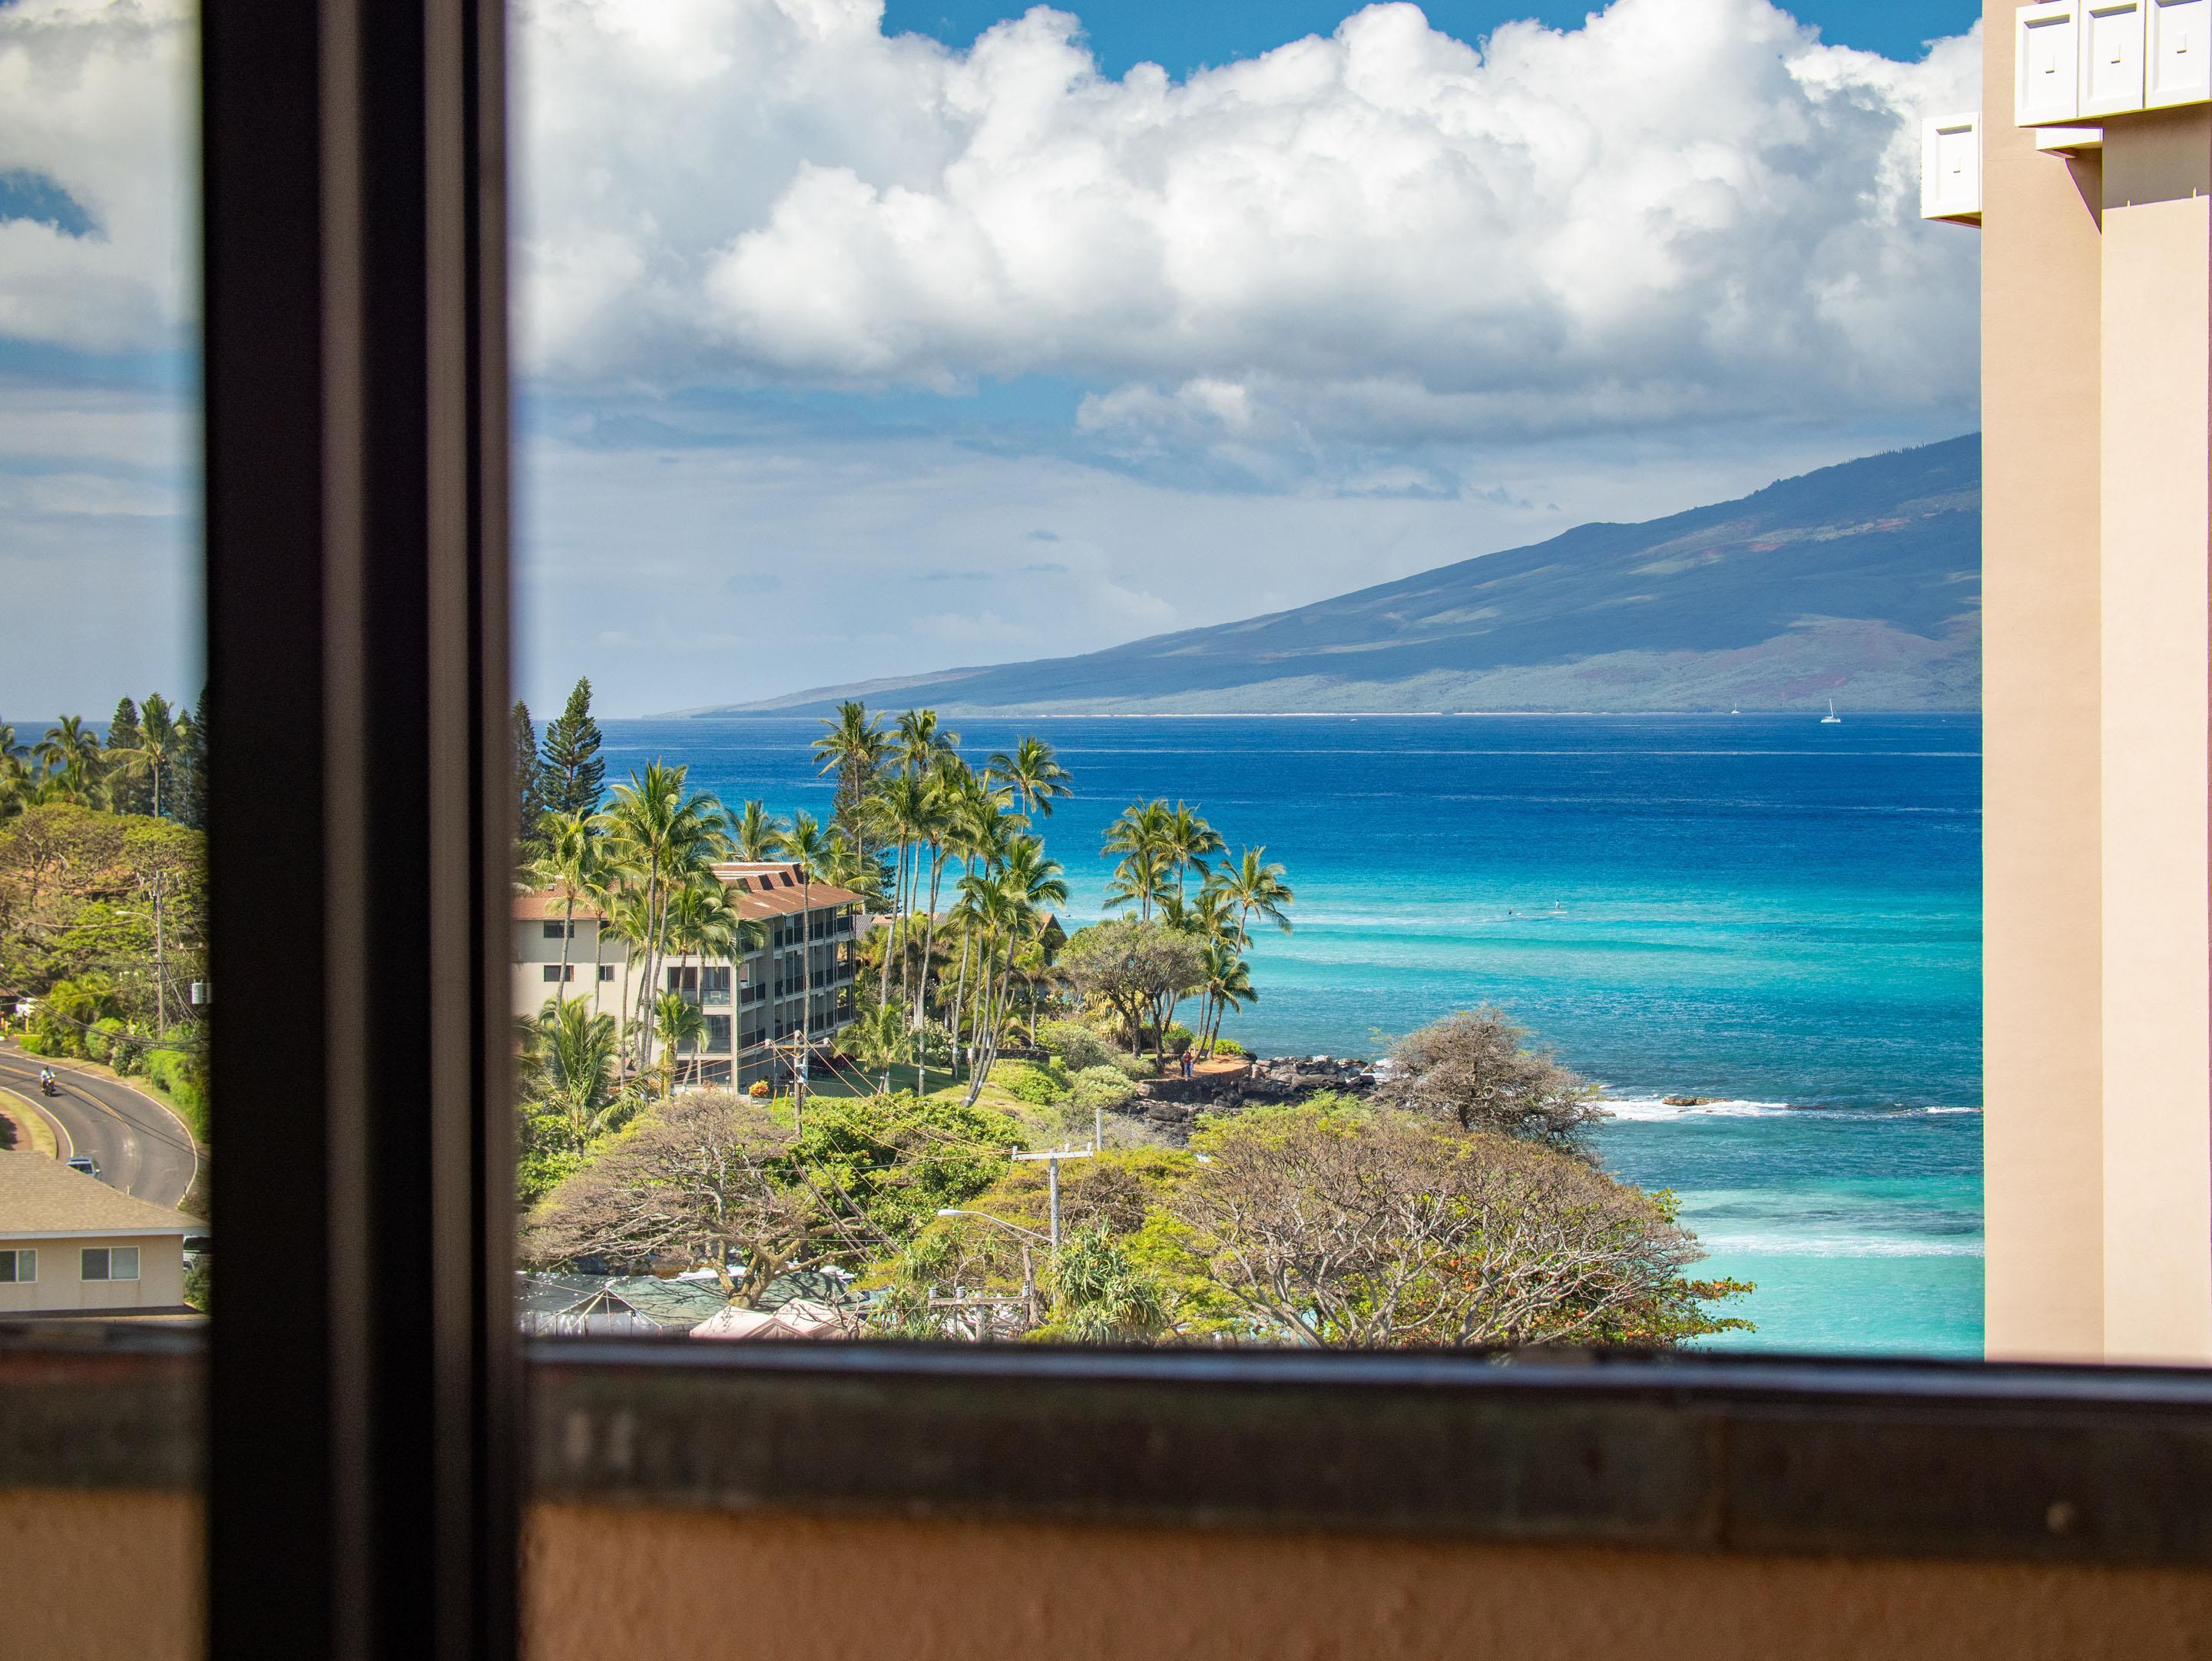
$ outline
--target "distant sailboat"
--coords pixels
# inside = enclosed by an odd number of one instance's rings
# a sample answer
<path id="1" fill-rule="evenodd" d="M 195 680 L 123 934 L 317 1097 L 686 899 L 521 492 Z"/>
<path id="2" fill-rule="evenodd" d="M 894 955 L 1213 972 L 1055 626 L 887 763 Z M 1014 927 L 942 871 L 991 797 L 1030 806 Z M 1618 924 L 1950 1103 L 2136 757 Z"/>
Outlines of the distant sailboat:
<path id="1" fill-rule="evenodd" d="M 1820 724 L 1842 724 L 1840 716 L 1836 713 L 1832 698 L 1830 698 L 1828 714 L 1823 717 Z"/>

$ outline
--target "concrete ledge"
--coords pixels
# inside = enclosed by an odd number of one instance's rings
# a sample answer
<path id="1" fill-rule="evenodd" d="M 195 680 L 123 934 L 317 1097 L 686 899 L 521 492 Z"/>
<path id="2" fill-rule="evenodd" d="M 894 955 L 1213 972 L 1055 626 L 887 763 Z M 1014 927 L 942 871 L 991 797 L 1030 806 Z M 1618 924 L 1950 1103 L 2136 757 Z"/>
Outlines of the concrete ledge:
<path id="1" fill-rule="evenodd" d="M 708 1512 L 1439 1537 L 1727 1555 L 1951 1559 L 2179 1567 L 2212 1567 L 2212 1373 L 2177 1370 L 1790 1360 L 1739 1357 L 1117 1352 L 876 1344 L 697 1345 L 683 1342 L 545 1342 L 530 1347 L 528 1421 L 533 1495 L 543 1503 Z M 202 1477 L 199 1334 L 72 1324 L 0 1329 L 0 1488 L 189 1488 Z"/>

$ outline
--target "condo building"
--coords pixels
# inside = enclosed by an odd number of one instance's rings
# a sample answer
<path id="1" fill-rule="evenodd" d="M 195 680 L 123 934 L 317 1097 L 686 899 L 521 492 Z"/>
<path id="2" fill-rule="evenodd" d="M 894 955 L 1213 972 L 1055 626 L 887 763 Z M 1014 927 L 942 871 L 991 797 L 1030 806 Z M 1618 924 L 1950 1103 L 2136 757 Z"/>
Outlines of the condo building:
<path id="1" fill-rule="evenodd" d="M 1981 109 L 1932 118 L 1923 130 L 1923 213 L 1981 227 L 1983 274 L 1986 1349 L 1993 1358 L 2212 1362 L 2212 26 L 2208 0 L 1988 0 Z"/>
<path id="2" fill-rule="evenodd" d="M 818 880 L 809 885 L 796 866 L 785 862 L 724 861 L 711 867 L 739 917 L 760 922 L 767 934 L 765 945 L 729 958 L 670 951 L 663 957 L 656 993 L 675 991 L 702 1011 L 704 1034 L 677 1055 L 678 1084 L 744 1086 L 787 1076 L 805 1032 L 814 1045 L 825 1045 L 853 1019 L 856 923 L 863 897 Z M 518 896 L 513 905 L 512 958 L 514 1011 L 531 1017 L 561 993 L 629 1025 L 637 1019 L 643 966 L 597 908 L 580 899 L 573 905 L 556 890 Z"/>

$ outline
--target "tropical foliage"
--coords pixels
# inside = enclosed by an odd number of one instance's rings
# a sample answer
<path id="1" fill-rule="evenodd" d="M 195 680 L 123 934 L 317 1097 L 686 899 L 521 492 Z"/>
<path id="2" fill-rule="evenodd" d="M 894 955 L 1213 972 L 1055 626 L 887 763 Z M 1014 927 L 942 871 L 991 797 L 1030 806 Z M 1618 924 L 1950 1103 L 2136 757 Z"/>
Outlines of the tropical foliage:
<path id="1" fill-rule="evenodd" d="M 1 1017 L 12 1019 L 19 1000 L 32 1011 L 20 1030 L 23 1046 L 42 1054 L 90 1060 L 151 1080 L 205 1139 L 210 1122 L 204 1023 L 190 989 L 206 977 L 205 728 L 204 714 L 183 712 L 158 693 L 119 701 L 103 733 L 76 715 L 63 715 L 33 742 L 0 723 L 0 965 Z"/>
<path id="2" fill-rule="evenodd" d="M 931 709 L 885 716 L 849 700 L 823 722 L 811 751 L 829 811 L 779 817 L 757 800 L 726 806 L 658 760 L 586 801 L 562 782 L 592 780 L 595 744 L 552 762 L 550 728 L 516 786 L 538 813 L 523 868 L 550 922 L 596 915 L 637 967 L 624 1007 L 608 1013 L 567 993 L 568 946 L 545 1009 L 520 1030 L 528 1259 L 711 1270 L 741 1305 L 798 1270 L 836 1271 L 869 1289 L 876 1330 L 911 1336 L 1303 1345 L 1669 1344 L 1738 1323 L 1711 1311 L 1743 1288 L 1688 1277 L 1698 1252 L 1668 1199 L 1614 1182 L 1582 1153 L 1590 1091 L 1493 1010 L 1455 1017 L 1401 1043 L 1380 1102 L 1333 1098 L 1200 1120 L 1186 1148 L 1167 1147 L 1140 1123 L 1103 1131 L 1170 1057 L 1242 1054 L 1222 1025 L 1255 1001 L 1255 936 L 1291 928 L 1296 895 L 1263 844 L 1235 847 L 1187 800 L 1131 802 L 1106 830 L 1107 917 L 1068 934 L 1069 879 L 1046 836 L 1075 782 L 1045 739 L 1025 736 L 976 764 Z M 776 925 L 788 936 L 824 885 L 860 896 L 874 915 L 855 943 L 851 1014 L 769 1087 L 701 1089 L 702 1009 L 665 971 L 682 960 L 734 963 L 760 942 L 712 867 L 729 860 L 788 866 L 798 907 Z M 1068 1135 L 1088 1142 L 1060 1171 L 1057 1228 L 1042 1169 L 1009 1153 L 1063 1145 Z M 811 999 L 820 971 L 811 951 L 778 971 Z M 583 685 L 562 724 L 596 738 Z"/>
<path id="3" fill-rule="evenodd" d="M 199 711 L 185 712 L 156 692 L 138 703 L 127 697 L 120 700 L 104 735 L 78 715 L 63 715 L 35 740 L 0 722 L 0 824 L 33 806 L 63 805 L 131 817 L 149 817 L 204 830 L 206 749 L 204 697 Z"/>

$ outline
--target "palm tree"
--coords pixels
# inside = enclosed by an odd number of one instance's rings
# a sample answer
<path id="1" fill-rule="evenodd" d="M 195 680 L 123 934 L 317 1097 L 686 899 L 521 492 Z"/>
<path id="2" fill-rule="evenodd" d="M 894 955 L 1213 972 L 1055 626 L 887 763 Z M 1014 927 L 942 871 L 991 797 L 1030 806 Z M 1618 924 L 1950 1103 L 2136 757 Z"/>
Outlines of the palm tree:
<path id="1" fill-rule="evenodd" d="M 837 781 L 833 821 L 843 824 L 860 847 L 863 806 L 890 745 L 879 717 L 870 715 L 862 702 L 849 699 L 838 704 L 836 715 L 821 722 L 826 732 L 811 745 L 820 775 L 836 774 Z"/>
<path id="2" fill-rule="evenodd" d="M 889 1087 L 889 1068 L 907 1052 L 908 1035 L 902 1010 L 880 1004 L 866 1011 L 840 1036 L 840 1045 L 866 1073 L 881 1074 L 885 1092 Z"/>
<path id="3" fill-rule="evenodd" d="M 627 962 L 642 971 L 647 946 L 651 938 L 653 909 L 647 896 L 633 884 L 630 873 L 621 864 L 610 859 L 603 864 L 599 883 L 591 895 L 603 916 L 595 940 L 594 997 L 596 1002 L 599 958 L 606 939 L 612 938 L 625 945 Z M 629 1000 L 618 993 L 615 999 L 617 1028 L 625 1054 L 629 1045 Z"/>
<path id="4" fill-rule="evenodd" d="M 1176 871 L 1176 896 L 1179 901 L 1185 892 L 1185 878 L 1189 868 L 1196 867 L 1203 878 L 1210 873 L 1205 856 L 1224 851 L 1225 845 L 1218 833 L 1192 809 L 1179 800 L 1161 830 L 1160 850 Z"/>
<path id="5" fill-rule="evenodd" d="M 659 979 L 659 961 L 665 940 L 667 900 L 725 846 L 719 827 L 722 817 L 719 803 L 706 793 L 686 794 L 687 770 L 654 761 L 616 789 L 605 820 L 619 855 L 641 879 L 648 910 L 639 1008 L 641 1071 L 649 1064 L 650 1027 L 647 1013 Z"/>
<path id="6" fill-rule="evenodd" d="M 933 810 L 929 790 L 924 781 L 907 774 L 889 782 L 877 798 L 876 815 L 881 828 L 896 846 L 896 854 L 892 904 L 894 928 L 900 925 L 907 911 L 908 850 L 927 836 Z M 879 1001 L 890 1002 L 890 951 L 886 951 Z M 902 950 L 902 1002 L 903 999 L 904 953 Z"/>
<path id="7" fill-rule="evenodd" d="M 726 815 L 724 830 L 738 860 L 748 863 L 765 863 L 776 858 L 777 840 L 782 830 L 781 822 L 768 813 L 762 800 L 748 799 L 739 812 Z"/>
<path id="8" fill-rule="evenodd" d="M 661 1041 L 662 1095 L 673 1093 L 678 1055 L 688 1046 L 695 1050 L 705 1031 L 705 1019 L 699 1007 L 674 989 L 659 993 L 653 1004 L 655 1031 Z"/>
<path id="9" fill-rule="evenodd" d="M 879 857 L 868 857 L 841 828 L 832 830 L 832 849 L 826 869 L 826 880 L 861 896 L 872 909 L 884 903 L 884 875 Z"/>
<path id="10" fill-rule="evenodd" d="M 963 891 L 972 883 L 979 866 L 992 867 L 1003 857 L 1011 835 L 1011 824 L 1002 810 L 1000 792 L 986 788 L 971 778 L 950 804 L 946 837 L 947 852 L 963 861 L 963 876 L 958 886 Z M 963 916 L 961 970 L 952 1008 L 953 1042 L 958 1045 L 960 1012 L 965 1008 L 968 967 L 974 940 L 972 916 Z"/>
<path id="11" fill-rule="evenodd" d="M 924 943 L 915 995 L 914 1024 L 918 1031 L 926 1024 L 927 992 L 933 960 L 935 922 L 945 867 L 951 855 L 950 840 L 968 806 L 969 792 L 979 788 L 975 775 L 955 753 L 941 752 L 929 775 L 929 812 L 924 823 L 924 840 L 930 855 L 928 898 L 924 911 Z M 915 878 L 918 897 L 919 871 Z"/>
<path id="12" fill-rule="evenodd" d="M 1057 761 L 1053 747 L 1041 738 L 1024 736 L 1012 752 L 995 752 L 986 765 L 984 779 L 1010 789 L 1024 814 L 1050 818 L 1054 798 L 1073 794 L 1069 773 Z"/>
<path id="13" fill-rule="evenodd" d="M 929 771 L 943 756 L 957 753 L 959 734 L 940 730 L 937 711 L 930 709 L 904 711 L 897 719 L 896 737 L 892 741 L 895 758 L 907 777 L 916 777 Z"/>
<path id="14" fill-rule="evenodd" d="M 39 794 L 42 800 L 69 800 L 85 806 L 96 806 L 102 753 L 97 736 L 85 730 L 80 715 L 62 715 L 55 727 L 49 727 L 33 751 L 46 774 Z"/>
<path id="15" fill-rule="evenodd" d="M 1060 863 L 1046 855 L 1041 838 L 1023 835 L 1012 837 L 995 870 L 963 880 L 965 907 L 981 937 L 981 970 L 978 985 L 977 1058 L 972 1065 L 968 1101 L 973 1104 L 996 1056 L 1011 1007 L 1017 955 L 1041 932 L 1045 906 L 1066 904 L 1069 893 Z"/>
<path id="16" fill-rule="evenodd" d="M 1292 890 L 1282 880 L 1286 870 L 1281 864 L 1265 861 L 1265 845 L 1243 850 L 1238 860 L 1223 866 L 1212 876 L 1212 885 L 1218 888 L 1226 904 L 1237 910 L 1239 934 L 1248 940 L 1249 918 L 1256 915 L 1273 922 L 1286 934 L 1293 928 L 1285 911 L 1295 902 Z"/>
<path id="17" fill-rule="evenodd" d="M 139 742 L 137 745 L 106 752 L 110 758 L 126 766 L 131 773 L 146 775 L 151 782 L 152 817 L 162 818 L 162 785 L 189 741 L 189 721 L 176 719 L 160 694 L 149 694 L 143 704 L 139 725 Z"/>
<path id="18" fill-rule="evenodd" d="M 811 998 L 811 888 L 821 877 L 833 849 L 830 836 L 813 816 L 802 811 L 795 815 L 791 826 L 778 842 L 781 853 L 798 867 L 802 888 L 800 918 L 802 1003 L 802 1065 L 794 1081 L 794 1116 L 800 1128 L 805 1078 L 804 1057 L 811 1053 L 814 1037 Z"/>
<path id="19" fill-rule="evenodd" d="M 1221 1022 L 1231 1007 L 1241 1012 L 1247 1003 L 1257 1001 L 1258 995 L 1252 983 L 1249 968 L 1231 940 L 1218 937 L 1206 942 L 1200 1038 L 1203 1040 L 1206 1056 L 1212 1056 Z"/>
<path id="20" fill-rule="evenodd" d="M 17 741 L 13 726 L 0 722 L 0 818 L 9 818 L 20 812 L 31 787 L 31 775 L 27 765 L 28 750 Z"/>
<path id="21" fill-rule="evenodd" d="M 580 1149 L 591 1137 L 609 1129 L 628 1105 L 617 1096 L 621 1044 L 614 1017 L 590 1013 L 583 1005 L 550 1001 L 535 1019 L 523 1022 L 520 1086 L 525 1099 L 541 1101 L 560 1111 L 568 1122 L 572 1145 Z"/>
<path id="22" fill-rule="evenodd" d="M 592 816 L 581 812 L 549 812 L 544 818 L 539 854 L 529 867 L 531 879 L 542 887 L 559 891 L 563 903 L 564 928 L 559 983 L 556 986 L 556 1003 L 564 1003 L 576 904 L 592 891 L 600 880 L 602 861 Z"/>
<path id="23" fill-rule="evenodd" d="M 1110 907 L 1138 902 L 1141 918 L 1148 919 L 1164 891 L 1170 866 L 1174 816 L 1163 799 L 1130 806 L 1108 827 L 1103 843 L 1104 853 L 1123 855 L 1106 900 Z"/>

